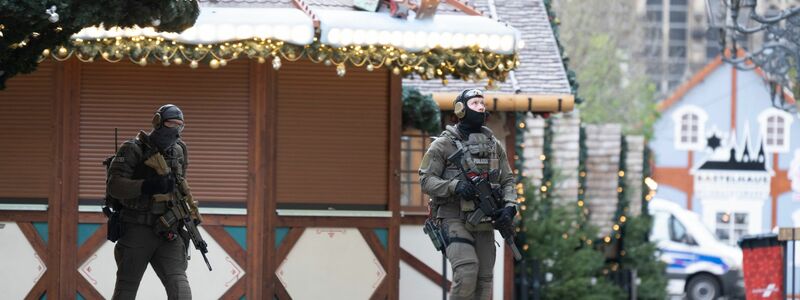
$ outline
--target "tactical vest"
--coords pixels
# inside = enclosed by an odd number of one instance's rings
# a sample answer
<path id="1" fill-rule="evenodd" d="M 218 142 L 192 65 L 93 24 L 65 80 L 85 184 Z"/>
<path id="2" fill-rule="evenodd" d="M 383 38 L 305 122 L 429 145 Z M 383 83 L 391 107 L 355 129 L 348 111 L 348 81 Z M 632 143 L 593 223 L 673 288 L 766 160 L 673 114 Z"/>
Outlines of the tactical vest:
<path id="1" fill-rule="evenodd" d="M 150 195 L 141 195 L 136 199 L 114 199 L 121 204 L 121 209 L 126 210 L 140 212 L 148 212 L 153 215 L 163 215 L 166 211 L 166 207 L 165 202 L 154 201 L 154 198 Z M 173 173 L 181 177 L 185 177 L 185 171 L 188 164 L 188 154 L 186 144 L 179 139 L 176 144 L 163 152 L 164 158 Z M 131 142 L 141 150 L 142 155 L 135 165 L 132 177 L 131 179 L 140 180 L 158 176 L 155 170 L 145 165 L 144 161 L 157 152 L 156 148 L 147 144 L 142 140 L 141 135 Z"/>
<path id="2" fill-rule="evenodd" d="M 457 133 L 446 130 L 441 134 L 439 138 L 448 139 L 455 149 L 462 148 L 470 154 L 465 159 L 465 168 L 477 171 L 475 175 L 487 177 L 493 188 L 499 187 L 499 159 L 497 143 L 492 133 L 488 128 L 484 127 L 481 133 L 472 133 L 465 142 Z M 436 215 L 440 218 L 452 218 L 459 217 L 464 218 L 468 214 L 476 209 L 475 204 L 471 201 L 461 199 L 457 194 L 446 198 L 434 198 L 433 200 L 437 210 Z M 460 179 L 460 172 L 457 166 L 448 162 L 440 178 L 447 180 L 454 179 Z M 445 158 L 453 153 L 446 153 Z"/>

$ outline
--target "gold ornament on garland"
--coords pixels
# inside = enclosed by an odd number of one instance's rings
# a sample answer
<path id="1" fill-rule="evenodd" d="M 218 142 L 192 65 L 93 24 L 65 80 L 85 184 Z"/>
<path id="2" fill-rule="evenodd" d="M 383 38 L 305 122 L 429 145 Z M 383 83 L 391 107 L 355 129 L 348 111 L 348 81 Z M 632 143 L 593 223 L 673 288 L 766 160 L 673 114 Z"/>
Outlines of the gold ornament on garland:
<path id="1" fill-rule="evenodd" d="M 57 55 L 50 54 L 54 59 L 63 60 L 76 53 L 83 59 L 99 57 L 110 62 L 118 62 L 123 56 L 136 57 L 132 61 L 140 63 L 141 58 L 151 57 L 156 61 L 167 61 L 171 59 L 174 64 L 180 65 L 183 59 L 190 60 L 190 68 L 197 68 L 199 62 L 207 62 L 211 68 L 218 68 L 226 65 L 228 61 L 242 57 L 257 59 L 260 64 L 268 58 L 272 58 L 273 68 L 280 69 L 282 58 L 291 62 L 305 58 L 315 62 L 336 67 L 338 76 L 344 76 L 347 64 L 372 70 L 386 66 L 395 74 L 405 76 L 415 74 L 425 79 L 437 79 L 444 80 L 450 76 L 463 79 L 488 79 L 504 81 L 508 72 L 518 65 L 518 57 L 514 54 L 507 55 L 488 52 L 476 47 L 468 47 L 457 49 L 434 48 L 419 52 L 408 52 L 403 49 L 385 45 L 332 47 L 316 41 L 309 45 L 295 45 L 276 40 L 259 38 L 206 45 L 184 44 L 158 37 L 101 38 L 90 40 L 73 39 L 72 44 L 58 47 Z"/>

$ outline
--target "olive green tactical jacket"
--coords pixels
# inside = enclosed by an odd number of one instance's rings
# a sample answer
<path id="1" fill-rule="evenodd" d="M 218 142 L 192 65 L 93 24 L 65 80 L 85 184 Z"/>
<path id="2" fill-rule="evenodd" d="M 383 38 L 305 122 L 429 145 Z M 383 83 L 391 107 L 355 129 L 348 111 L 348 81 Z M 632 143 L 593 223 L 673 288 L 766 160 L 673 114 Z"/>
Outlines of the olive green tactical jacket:
<path id="1" fill-rule="evenodd" d="M 466 212 L 474 211 L 475 207 L 474 203 L 462 199 L 456 195 L 454 191 L 459 180 L 459 172 L 457 166 L 447 162 L 447 158 L 458 149 L 450 138 L 455 137 L 465 140 L 454 126 L 447 126 L 445 131 L 433 141 L 422 160 L 419 171 L 422 191 L 431 197 L 436 208 L 436 218 L 464 218 Z M 499 175 L 489 179 L 491 184 L 502 187 L 504 203 L 498 203 L 500 207 L 516 205 L 517 195 L 514 186 L 514 175 L 508 161 L 506 152 L 502 144 L 495 138 L 489 128 L 483 127 L 482 131 L 494 141 L 495 147 L 490 159 L 496 159 L 498 163 Z"/>

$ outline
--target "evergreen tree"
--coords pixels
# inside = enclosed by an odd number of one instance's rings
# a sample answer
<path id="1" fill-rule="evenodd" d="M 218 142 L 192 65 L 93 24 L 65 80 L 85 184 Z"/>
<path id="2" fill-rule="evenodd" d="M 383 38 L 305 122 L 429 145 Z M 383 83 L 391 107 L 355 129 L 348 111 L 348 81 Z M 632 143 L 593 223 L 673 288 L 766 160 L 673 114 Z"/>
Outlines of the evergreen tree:
<path id="1" fill-rule="evenodd" d="M 548 119 L 544 137 L 543 176 L 541 187 L 534 186 L 528 178 L 520 175 L 518 189 L 521 193 L 521 223 L 516 242 L 523 247 L 523 260 L 516 266 L 518 289 L 517 298 L 531 298 L 535 295 L 540 295 L 542 299 L 620 299 L 623 291 L 600 274 L 605 261 L 602 253 L 594 249 L 592 240 L 596 235 L 596 229 L 586 222 L 582 207 L 555 197 L 552 193 L 552 188 L 558 180 L 558 172 L 551 163 L 553 133 L 551 120 Z M 518 170 L 523 164 L 519 158 L 517 162 Z M 524 115 L 520 114 L 518 120 L 523 120 Z"/>
<path id="2" fill-rule="evenodd" d="M 657 248 L 655 244 L 649 241 L 649 232 L 652 227 L 652 216 L 649 215 L 646 205 L 653 195 L 647 184 L 643 184 L 643 188 L 642 195 L 630 195 L 633 197 L 643 197 L 643 208 L 640 216 L 628 218 L 622 229 L 622 234 L 625 240 L 624 247 L 621 253 L 621 264 L 623 268 L 637 271 L 637 276 L 641 281 L 637 289 L 637 299 L 665 299 L 667 296 L 666 290 L 667 280 L 665 275 L 666 271 L 666 264 L 657 258 Z M 645 164 L 643 172 L 643 177 L 648 178 L 651 172 L 649 162 L 651 153 L 649 149 L 645 148 Z"/>

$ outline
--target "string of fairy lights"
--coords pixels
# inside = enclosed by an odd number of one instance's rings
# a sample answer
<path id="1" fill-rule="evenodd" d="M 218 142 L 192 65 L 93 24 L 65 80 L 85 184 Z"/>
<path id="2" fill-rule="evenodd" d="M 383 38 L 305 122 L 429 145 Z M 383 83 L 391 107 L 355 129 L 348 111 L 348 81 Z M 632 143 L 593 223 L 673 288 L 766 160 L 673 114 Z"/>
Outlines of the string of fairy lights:
<path id="1" fill-rule="evenodd" d="M 270 59 L 273 69 L 280 70 L 283 60 L 294 61 L 305 58 L 315 63 L 323 63 L 328 66 L 335 66 L 337 75 L 345 76 L 347 66 L 362 67 L 369 71 L 381 68 L 389 68 L 396 75 L 404 75 L 415 74 L 424 80 L 441 79 L 446 85 L 448 76 L 469 80 L 489 79 L 490 83 L 497 80 L 504 81 L 508 71 L 517 67 L 520 63 L 516 54 L 501 54 L 485 51 L 479 44 L 456 49 L 437 47 L 417 52 L 406 51 L 402 48 L 389 45 L 354 45 L 342 47 L 334 47 L 321 43 L 315 36 L 312 43 L 305 45 L 297 45 L 275 39 L 253 38 L 239 41 L 207 44 L 186 44 L 159 37 L 135 36 L 131 37 L 99 38 L 87 40 L 81 39 L 73 39 L 70 45 L 64 45 L 52 50 L 44 50 L 42 58 L 51 58 L 61 61 L 74 57 L 83 62 L 92 62 L 98 60 L 104 60 L 112 63 L 127 60 L 142 66 L 153 63 L 166 66 L 187 64 L 192 68 L 198 68 L 202 62 L 214 69 L 226 66 L 229 61 L 244 57 L 263 63 Z"/>

